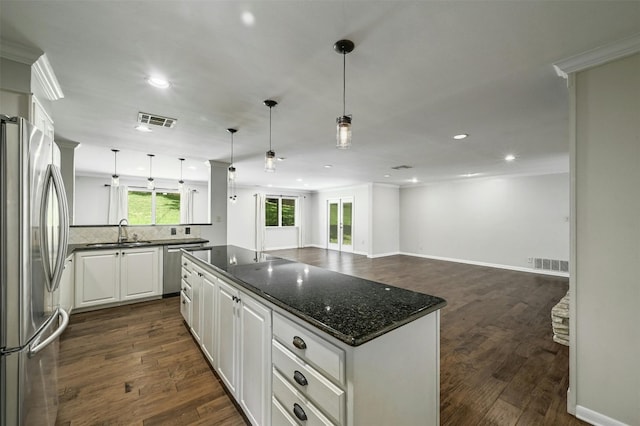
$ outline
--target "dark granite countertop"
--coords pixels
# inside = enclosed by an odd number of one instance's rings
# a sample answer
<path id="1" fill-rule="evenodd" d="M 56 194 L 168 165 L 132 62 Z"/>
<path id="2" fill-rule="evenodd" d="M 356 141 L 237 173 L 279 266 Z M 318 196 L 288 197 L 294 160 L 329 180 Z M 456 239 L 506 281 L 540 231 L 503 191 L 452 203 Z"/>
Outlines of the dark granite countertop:
<path id="1" fill-rule="evenodd" d="M 182 239 L 145 240 L 142 240 L 145 242 L 140 244 L 135 244 L 135 242 L 131 241 L 124 242 L 120 244 L 116 244 L 112 242 L 106 242 L 101 245 L 94 243 L 69 244 L 67 247 L 67 255 L 69 255 L 76 251 L 87 250 L 100 250 L 138 248 L 153 246 L 175 245 L 196 244 L 198 243 L 205 244 L 209 242 L 209 240 L 200 238 L 184 238 Z"/>
<path id="2" fill-rule="evenodd" d="M 215 246 L 198 249 L 183 249 L 200 263 L 213 266 L 214 270 L 251 292 L 260 296 L 325 332 L 352 346 L 357 346 L 445 306 L 447 302 L 441 298 L 355 277 L 233 246 Z"/>

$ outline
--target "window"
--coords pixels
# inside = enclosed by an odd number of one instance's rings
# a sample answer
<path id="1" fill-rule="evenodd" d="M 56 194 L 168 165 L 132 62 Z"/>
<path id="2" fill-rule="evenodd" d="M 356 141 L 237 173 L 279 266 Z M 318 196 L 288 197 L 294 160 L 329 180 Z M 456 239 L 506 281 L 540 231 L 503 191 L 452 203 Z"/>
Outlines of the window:
<path id="1" fill-rule="evenodd" d="M 296 226 L 296 199 L 292 198 L 274 197 L 267 197 L 265 200 L 265 226 L 270 227 L 281 227 Z"/>
<path id="2" fill-rule="evenodd" d="M 180 193 L 172 192 L 165 192 L 138 190 L 129 190 L 128 195 L 128 221 L 130 225 L 167 224 L 180 224 Z"/>

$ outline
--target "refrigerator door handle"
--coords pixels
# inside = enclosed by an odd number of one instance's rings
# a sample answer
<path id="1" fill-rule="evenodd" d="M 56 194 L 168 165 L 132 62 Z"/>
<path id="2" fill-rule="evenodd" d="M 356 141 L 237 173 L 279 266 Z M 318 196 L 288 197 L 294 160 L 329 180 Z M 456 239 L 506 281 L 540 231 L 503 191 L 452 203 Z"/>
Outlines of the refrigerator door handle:
<path id="1" fill-rule="evenodd" d="M 54 164 L 49 164 L 45 173 L 45 188 L 43 192 L 43 198 L 40 207 L 41 240 L 40 245 L 42 252 L 43 262 L 47 287 L 50 292 L 55 291 L 58 287 L 64 267 L 68 242 L 69 222 L 68 207 L 62 179 L 59 169 Z M 49 257 L 49 228 L 47 225 L 47 216 L 50 192 L 49 190 L 52 185 L 57 198 L 58 213 L 60 229 L 60 237 L 58 241 L 57 255 L 52 272 Z"/>
<path id="2" fill-rule="evenodd" d="M 30 357 L 34 356 L 55 340 L 64 332 L 68 325 L 69 321 L 69 316 L 67 312 L 62 308 L 58 308 L 54 316 L 53 320 L 49 322 L 49 324 L 41 329 L 39 334 L 29 346 L 28 356 Z M 61 316 L 61 322 L 57 329 L 48 337 L 43 341 L 39 343 L 39 336 L 52 324 L 56 322 L 55 319 L 57 316 Z"/>

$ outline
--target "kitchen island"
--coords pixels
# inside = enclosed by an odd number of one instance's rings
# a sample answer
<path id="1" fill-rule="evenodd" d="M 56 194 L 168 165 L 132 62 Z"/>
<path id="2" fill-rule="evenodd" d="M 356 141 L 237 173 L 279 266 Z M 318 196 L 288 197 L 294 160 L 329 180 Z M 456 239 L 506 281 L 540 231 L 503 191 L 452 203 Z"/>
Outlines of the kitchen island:
<path id="1" fill-rule="evenodd" d="M 185 319 L 207 358 L 253 424 L 342 424 L 346 425 L 405 424 L 435 425 L 439 423 L 439 310 L 447 304 L 440 298 L 326 270 L 233 246 L 218 246 L 183 251 L 183 268 L 182 305 Z"/>

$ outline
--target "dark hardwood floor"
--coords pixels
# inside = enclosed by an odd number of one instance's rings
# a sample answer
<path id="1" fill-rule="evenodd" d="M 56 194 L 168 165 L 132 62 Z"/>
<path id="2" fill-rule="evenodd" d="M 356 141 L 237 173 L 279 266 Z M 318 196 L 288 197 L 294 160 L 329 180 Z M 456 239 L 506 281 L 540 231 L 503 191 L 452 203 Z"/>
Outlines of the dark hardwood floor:
<path id="1" fill-rule="evenodd" d="M 441 315 L 441 425 L 577 425 L 586 424 L 566 413 L 566 392 L 568 384 L 568 349 L 552 341 L 550 309 L 567 291 L 569 279 L 404 256 L 369 259 L 363 256 L 311 248 L 270 252 L 279 256 L 353 275 L 443 297 L 449 301 Z M 60 397 L 58 425 L 116 424 L 231 425 L 244 424 L 244 420 L 226 394 L 182 322 L 177 297 L 162 300 L 74 315 L 62 339 L 59 377 Z"/>

